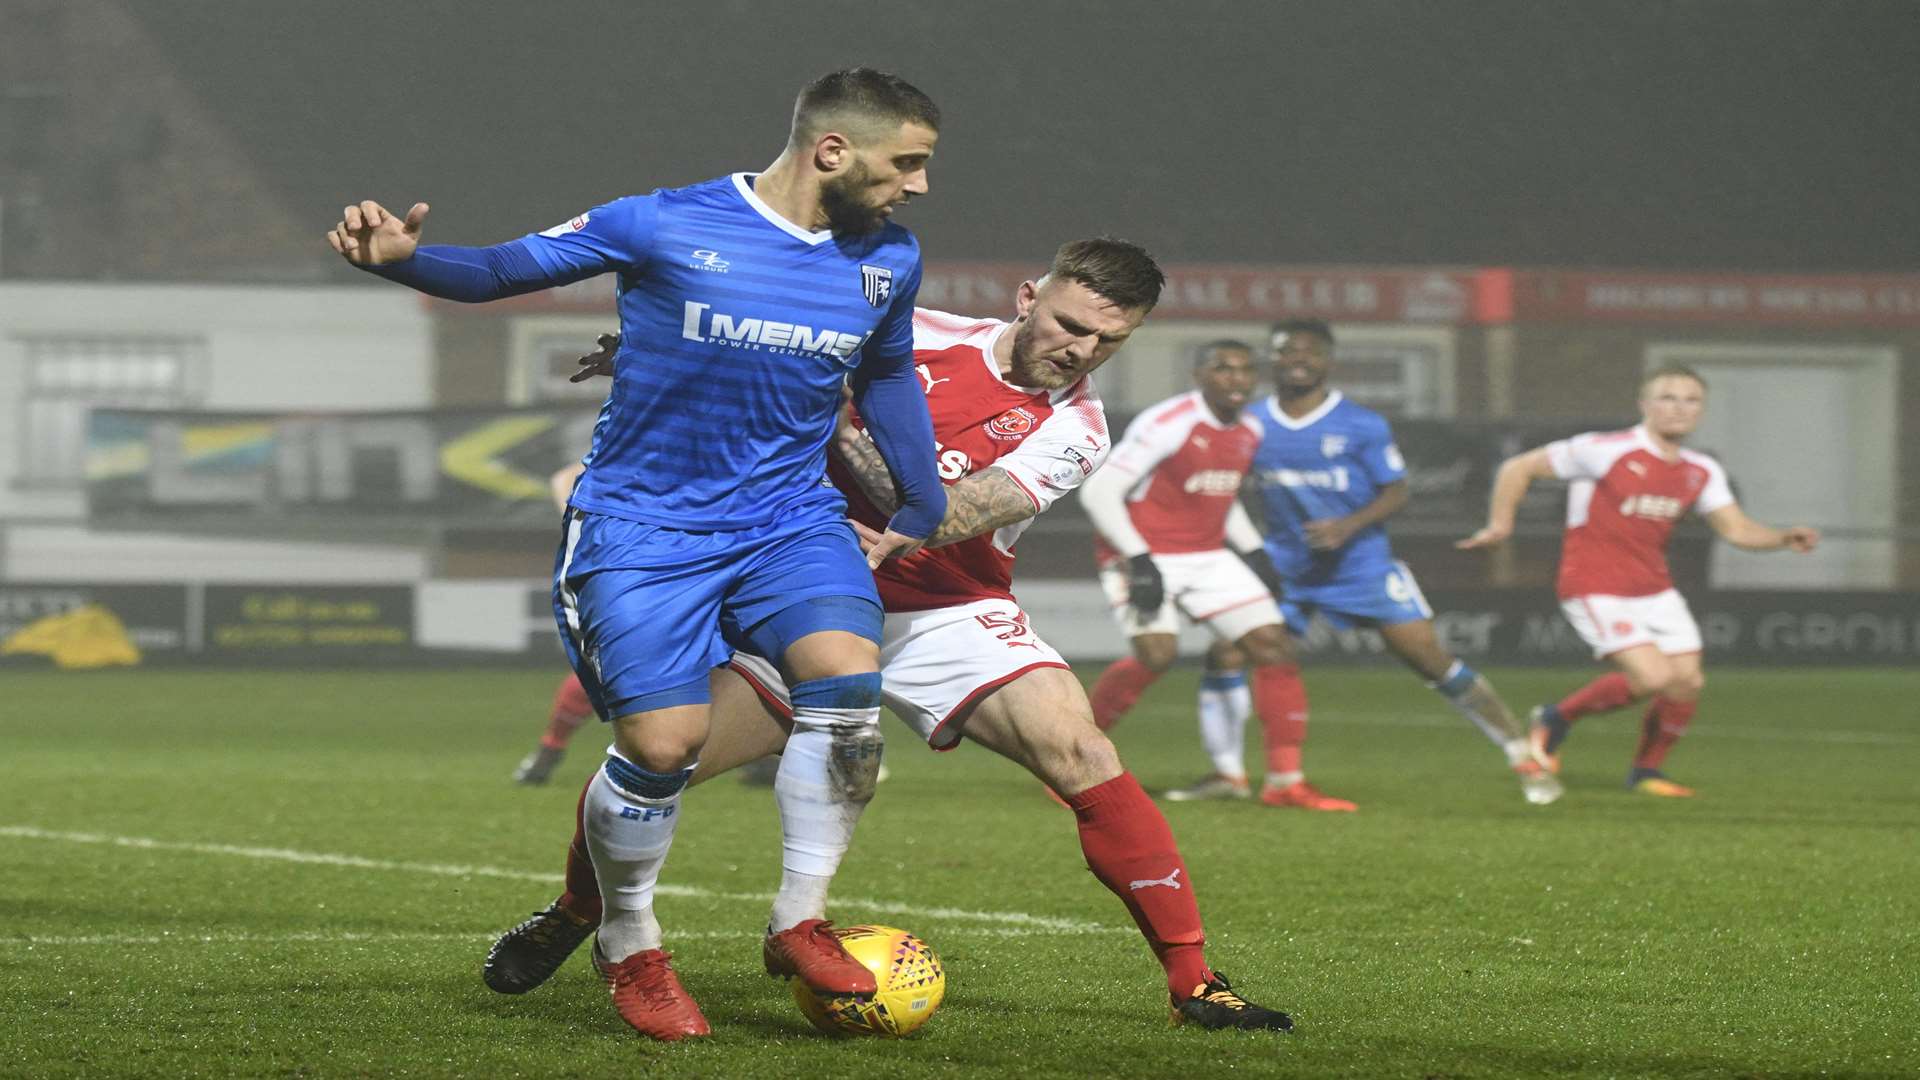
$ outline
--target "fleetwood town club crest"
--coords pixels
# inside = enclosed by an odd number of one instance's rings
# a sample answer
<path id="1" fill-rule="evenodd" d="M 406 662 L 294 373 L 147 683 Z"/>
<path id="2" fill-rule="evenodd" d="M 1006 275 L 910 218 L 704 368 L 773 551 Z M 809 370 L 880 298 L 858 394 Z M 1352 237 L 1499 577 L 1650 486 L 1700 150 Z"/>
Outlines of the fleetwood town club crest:
<path id="1" fill-rule="evenodd" d="M 891 268 L 862 264 L 861 269 L 863 294 L 872 307 L 883 307 L 890 301 L 892 286 L 892 273 Z"/>
<path id="2" fill-rule="evenodd" d="M 992 437 L 1003 440 L 1017 440 L 1022 438 L 1034 428 L 1038 421 L 1036 417 L 1023 407 L 1014 407 L 997 416 L 986 425 L 986 431 Z"/>

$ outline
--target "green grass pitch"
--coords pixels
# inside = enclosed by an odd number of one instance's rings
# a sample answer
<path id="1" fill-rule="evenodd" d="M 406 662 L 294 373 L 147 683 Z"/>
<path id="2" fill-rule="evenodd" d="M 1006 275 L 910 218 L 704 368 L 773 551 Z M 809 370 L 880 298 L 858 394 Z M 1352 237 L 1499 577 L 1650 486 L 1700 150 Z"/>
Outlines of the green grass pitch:
<path id="1" fill-rule="evenodd" d="M 1019 769 L 974 747 L 935 756 L 890 720 L 891 768 L 836 885 L 836 919 L 903 924 L 932 942 L 949 969 L 946 1005 L 919 1036 L 898 1042 L 835 1041 L 812 1033 L 781 986 L 760 972 L 758 936 L 780 855 L 771 793 L 721 779 L 689 797 L 659 908 L 679 970 L 716 1028 L 710 1041 L 662 1047 L 632 1036 L 581 955 L 536 993 L 508 999 L 483 988 L 478 964 L 491 938 L 554 894 L 576 793 L 604 738 L 586 730 L 549 788 L 512 786 L 507 774 L 538 733 L 557 672 L 6 674 L 0 698 L 0 1076 L 884 1077 L 888 1076 L 1743 1077 L 1920 1075 L 1920 672 L 1714 671 L 1701 713 L 1668 768 L 1702 793 L 1692 802 L 1633 796 L 1620 789 L 1636 723 L 1629 715 L 1586 720 L 1566 746 L 1568 797 L 1552 808 L 1527 807 L 1492 746 L 1401 671 L 1309 670 L 1315 709 L 1307 766 L 1321 787 L 1362 804 L 1353 816 L 1269 810 L 1248 803 L 1168 805 L 1209 925 L 1211 960 L 1254 1000 L 1294 1012 L 1293 1036 L 1168 1028 L 1159 972 L 1120 906 L 1082 867 L 1071 819 Z M 1166 678 L 1114 737 L 1149 790 L 1184 782 L 1205 771 L 1192 724 L 1192 673 Z M 1589 672 L 1494 671 L 1495 682 L 1518 708 L 1567 689 Z"/>

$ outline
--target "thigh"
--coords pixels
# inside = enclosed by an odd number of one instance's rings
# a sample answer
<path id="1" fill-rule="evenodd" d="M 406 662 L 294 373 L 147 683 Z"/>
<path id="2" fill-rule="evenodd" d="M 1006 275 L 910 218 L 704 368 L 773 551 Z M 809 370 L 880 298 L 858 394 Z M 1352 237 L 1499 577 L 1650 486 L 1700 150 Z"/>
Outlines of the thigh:
<path id="1" fill-rule="evenodd" d="M 688 533 L 574 511 L 554 582 L 556 613 L 570 660 L 603 717 L 611 718 L 649 709 L 706 702 L 706 674 L 727 656 L 719 628 L 720 601 L 731 583 L 735 537 L 725 533 Z"/>
<path id="2" fill-rule="evenodd" d="M 1410 668 L 1428 680 L 1436 682 L 1444 677 L 1455 658 L 1439 643 L 1432 621 L 1421 619 L 1381 626 L 1379 632 L 1390 650 Z"/>
<path id="3" fill-rule="evenodd" d="M 1668 656 L 1650 642 L 1643 642 L 1609 654 L 1608 659 L 1627 676 L 1630 686 L 1636 695 L 1662 690 L 1671 682 L 1675 658 Z"/>
<path id="4" fill-rule="evenodd" d="M 1219 641 L 1236 641 L 1255 628 L 1282 623 L 1280 611 L 1268 589 L 1245 563 L 1227 550 L 1167 556 L 1169 594 L 1190 621 L 1207 627 Z"/>
<path id="5" fill-rule="evenodd" d="M 714 670 L 711 682 L 712 701 L 708 735 L 692 784 L 696 784 L 783 749 L 791 726 L 791 710 L 783 696 L 786 688 L 770 665 L 756 673 L 730 665 Z M 777 692 L 762 686 L 763 678 L 779 688 Z"/>
<path id="6" fill-rule="evenodd" d="M 952 749 L 981 703 L 1001 688 L 1034 671 L 1055 669 L 1072 679 L 1064 659 L 1031 628 L 1026 613 L 1009 599 L 988 599 L 941 609 L 888 615 L 881 655 L 882 692 L 887 705 L 936 750 Z"/>
<path id="7" fill-rule="evenodd" d="M 965 737 L 1032 770 L 1040 770 L 1047 761 L 1068 754 L 1083 737 L 1098 734 L 1087 697 L 1077 677 L 1064 667 L 1032 670 L 1000 686 L 979 701 L 963 727 Z"/>
<path id="8" fill-rule="evenodd" d="M 880 601 L 874 581 L 851 527 L 844 518 L 811 511 L 756 533 L 722 604 L 729 626 L 751 633 L 779 615 L 784 623 L 777 648 L 782 651 L 807 634 L 827 630 L 869 633 L 877 632 Z M 807 605 L 806 601 L 830 597 L 849 598 L 867 604 L 865 618 L 849 620 L 848 612 L 860 609 L 831 604 Z"/>
<path id="9" fill-rule="evenodd" d="M 1574 597 L 1562 601 L 1562 611 L 1581 638 L 1593 649 L 1596 658 L 1614 658 L 1628 651 L 1651 646 L 1658 654 L 1673 651 L 1696 651 L 1699 646 L 1698 631 L 1677 592 L 1672 592 L 1670 601 L 1662 601 L 1666 593 L 1650 597 L 1622 597 L 1599 594 Z M 1669 650 L 1668 644 L 1683 647 Z"/>
<path id="10" fill-rule="evenodd" d="M 1677 590 L 1670 589 L 1640 600 L 1641 616 L 1659 650 L 1678 661 L 1685 657 L 1692 657 L 1692 670 L 1697 674 L 1698 654 L 1702 651 L 1703 643 L 1699 627 L 1683 597 Z"/>

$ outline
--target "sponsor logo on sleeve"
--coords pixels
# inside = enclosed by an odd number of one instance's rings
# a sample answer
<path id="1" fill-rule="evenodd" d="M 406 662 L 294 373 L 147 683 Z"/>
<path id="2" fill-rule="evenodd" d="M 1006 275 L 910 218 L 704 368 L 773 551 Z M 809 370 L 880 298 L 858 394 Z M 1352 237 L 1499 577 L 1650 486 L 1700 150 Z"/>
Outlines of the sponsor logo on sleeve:
<path id="1" fill-rule="evenodd" d="M 1095 467 L 1093 460 L 1075 447 L 1066 447 L 1063 452 L 1067 458 L 1077 465 L 1083 477 L 1091 475 Z"/>
<path id="2" fill-rule="evenodd" d="M 543 231 L 539 235 L 549 238 L 555 238 L 584 229 L 590 220 L 590 212 L 584 212 L 565 223 Z"/>

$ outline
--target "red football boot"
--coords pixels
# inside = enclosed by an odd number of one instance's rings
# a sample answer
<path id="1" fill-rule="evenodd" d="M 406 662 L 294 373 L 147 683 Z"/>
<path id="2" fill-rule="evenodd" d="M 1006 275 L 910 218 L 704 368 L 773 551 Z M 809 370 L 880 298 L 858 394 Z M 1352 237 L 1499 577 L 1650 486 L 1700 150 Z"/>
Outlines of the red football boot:
<path id="1" fill-rule="evenodd" d="M 763 955 L 767 973 L 776 976 L 797 976 L 810 988 L 822 994 L 868 996 L 878 991 L 874 973 L 850 955 L 832 931 L 830 922 L 809 918 L 784 931 L 768 934 L 764 941 Z"/>
<path id="2" fill-rule="evenodd" d="M 1357 810 L 1356 804 L 1350 801 L 1326 795 L 1308 782 L 1301 780 L 1285 787 L 1265 786 L 1259 795 L 1259 801 L 1266 806 L 1285 808 L 1297 808 L 1315 811 L 1349 812 Z"/>
<path id="3" fill-rule="evenodd" d="M 669 1041 L 711 1034 L 711 1029 L 697 1005 L 681 984 L 670 964 L 671 955 L 660 949 L 643 950 L 616 963 L 605 960 L 596 942 L 592 956 L 595 967 L 609 984 L 612 1000 L 621 1018 L 638 1032 L 656 1040 Z"/>

